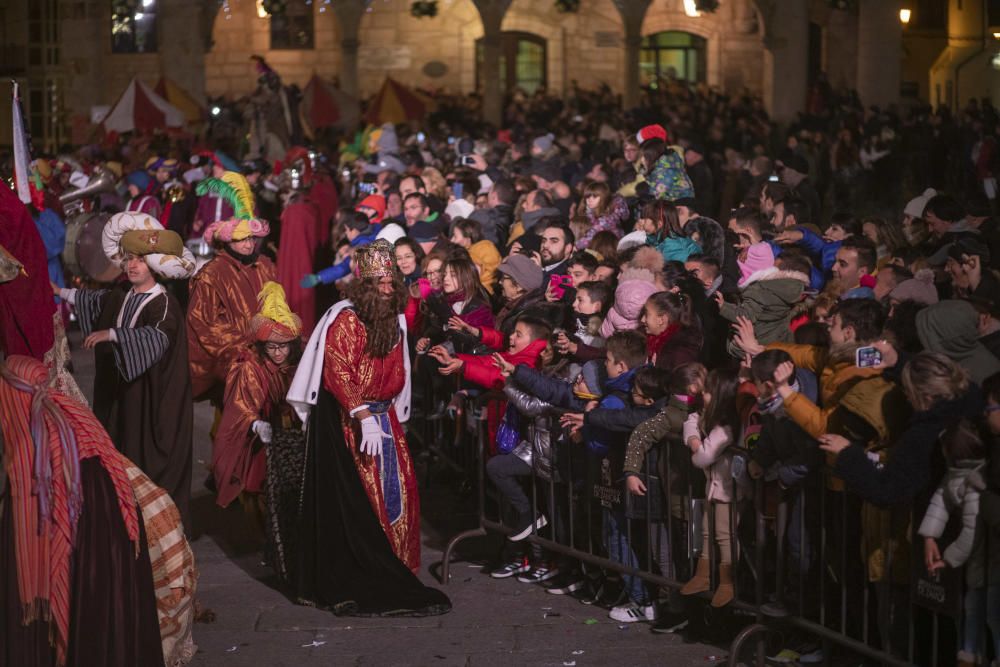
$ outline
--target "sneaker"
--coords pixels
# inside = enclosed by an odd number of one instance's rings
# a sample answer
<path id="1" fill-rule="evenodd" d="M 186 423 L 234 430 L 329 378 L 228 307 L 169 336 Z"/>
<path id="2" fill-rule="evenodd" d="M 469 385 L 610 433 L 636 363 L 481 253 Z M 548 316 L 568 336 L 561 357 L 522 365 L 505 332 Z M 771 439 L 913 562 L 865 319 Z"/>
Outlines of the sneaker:
<path id="1" fill-rule="evenodd" d="M 633 601 L 626 604 L 612 608 L 608 616 L 615 621 L 624 623 L 641 622 L 653 622 L 657 620 L 657 614 L 655 605 L 639 605 Z"/>
<path id="2" fill-rule="evenodd" d="M 493 578 L 507 578 L 517 574 L 521 574 L 530 571 L 531 567 L 527 557 L 518 557 L 498 568 L 491 571 L 490 576 Z"/>
<path id="3" fill-rule="evenodd" d="M 785 648 L 775 655 L 766 657 L 768 661 L 777 664 L 789 664 L 798 662 L 800 655 L 798 652 L 792 649 Z"/>
<path id="4" fill-rule="evenodd" d="M 537 516 L 533 522 L 529 518 L 515 526 L 515 532 L 509 536 L 509 540 L 514 542 L 523 540 L 533 532 L 533 528 L 536 531 L 540 530 L 546 526 L 548 522 L 545 516 L 541 514 Z"/>
<path id="5" fill-rule="evenodd" d="M 557 567 L 549 567 L 545 565 L 540 565 L 523 574 L 519 575 L 517 581 L 524 583 L 539 583 L 550 580 L 558 575 L 559 571 Z"/>
<path id="6" fill-rule="evenodd" d="M 555 595 L 566 595 L 574 593 L 584 588 L 585 582 L 582 576 L 578 573 L 569 573 L 571 574 L 561 576 L 549 582 L 549 584 L 546 589 L 547 593 Z"/>
<path id="7" fill-rule="evenodd" d="M 659 634 L 668 634 L 678 632 L 682 630 L 688 626 L 689 620 L 686 614 L 678 612 L 667 612 L 660 616 L 652 628 L 652 632 Z"/>
<path id="8" fill-rule="evenodd" d="M 812 647 L 811 650 L 804 650 L 802 651 L 798 660 L 800 664 L 819 664 L 824 662 L 825 656 L 822 647 Z"/>
<path id="9" fill-rule="evenodd" d="M 788 607 L 781 601 L 772 601 L 761 605 L 760 609 L 761 613 L 767 616 L 775 618 L 783 618 L 789 616 L 790 614 Z"/>

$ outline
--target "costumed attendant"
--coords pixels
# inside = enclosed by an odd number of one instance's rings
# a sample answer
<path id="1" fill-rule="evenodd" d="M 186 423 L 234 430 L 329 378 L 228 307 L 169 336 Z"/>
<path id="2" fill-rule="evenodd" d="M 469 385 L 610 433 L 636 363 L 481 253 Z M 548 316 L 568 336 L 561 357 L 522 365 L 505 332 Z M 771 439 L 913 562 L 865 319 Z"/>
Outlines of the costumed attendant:
<path id="1" fill-rule="evenodd" d="M 16 354 L 0 363 L 0 424 L 3 430 L 2 451 L 8 478 L 0 521 L 0 665 L 106 666 L 123 667 L 164 665 L 150 555 L 126 468 L 129 462 L 117 451 L 100 423 L 84 404 L 48 386 L 48 371 L 40 361 Z"/>
<path id="2" fill-rule="evenodd" d="M 254 348 L 244 349 L 231 369 L 227 380 L 222 417 L 214 441 L 212 466 L 218 492 L 217 503 L 224 507 L 239 497 L 250 514 L 261 520 L 264 515 L 263 495 L 266 473 L 271 467 L 269 450 L 278 433 L 292 429 L 302 432 L 298 418 L 285 399 L 301 350 L 302 321 L 289 308 L 284 297 L 284 291 L 278 283 L 268 282 L 259 294 L 260 310 L 250 322 L 255 342 Z M 291 465 L 286 472 L 292 474 Z"/>
<path id="3" fill-rule="evenodd" d="M 187 323 L 188 355 L 194 400 L 211 399 L 216 406 L 221 408 L 223 388 L 230 369 L 241 351 L 254 341 L 249 322 L 258 309 L 257 297 L 266 282 L 277 280 L 274 264 L 267 258 L 259 256 L 258 240 L 268 235 L 269 225 L 255 216 L 253 195 L 245 178 L 233 172 L 226 172 L 223 179 L 208 178 L 198 183 L 197 192 L 202 194 L 211 190 L 225 198 L 234 207 L 234 217 L 212 223 L 203 237 L 218 253 L 191 279 Z"/>
<path id="4" fill-rule="evenodd" d="M 193 273 L 196 261 L 177 233 L 164 229 L 159 222 L 145 214 L 122 212 L 111 217 L 105 226 L 102 241 L 106 256 L 113 262 L 121 263 L 129 281 L 107 290 L 56 289 L 56 293 L 74 305 L 85 338 L 83 347 L 95 350 L 94 412 L 119 450 L 172 496 L 186 527 L 190 530 L 189 502 L 191 489 L 193 416 L 183 312 L 178 302 L 157 279 L 185 280 Z"/>
<path id="5" fill-rule="evenodd" d="M 357 279 L 348 286 L 348 298 L 329 309 L 312 333 L 287 397 L 307 426 L 307 452 L 301 510 L 296 537 L 295 595 L 303 602 L 331 608 L 338 615 L 426 615 L 446 613 L 452 605 L 444 594 L 423 585 L 414 574 L 419 568 L 420 547 L 419 508 L 416 479 L 401 422 L 408 420 L 410 407 L 410 367 L 403 310 L 408 296 L 390 243 L 380 239 L 356 253 Z"/>
<path id="6" fill-rule="evenodd" d="M 285 183 L 288 189 L 281 217 L 281 234 L 277 255 L 277 280 L 285 288 L 289 307 L 302 317 L 305 336 L 310 334 L 317 320 L 316 292 L 300 284 L 302 277 L 314 270 L 318 253 L 329 237 L 329 223 L 324 221 L 320 207 L 311 196 L 314 176 L 308 152 L 301 148 L 294 148 L 287 154 L 284 163 L 285 168 L 295 170 L 301 177 L 287 179 Z"/>
<path id="7" fill-rule="evenodd" d="M 139 212 L 147 214 L 155 218 L 159 219 L 162 207 L 158 198 L 150 194 L 153 189 L 154 181 L 151 175 L 145 170 L 135 170 L 127 175 L 125 180 L 130 198 L 126 208 L 127 212 Z"/>

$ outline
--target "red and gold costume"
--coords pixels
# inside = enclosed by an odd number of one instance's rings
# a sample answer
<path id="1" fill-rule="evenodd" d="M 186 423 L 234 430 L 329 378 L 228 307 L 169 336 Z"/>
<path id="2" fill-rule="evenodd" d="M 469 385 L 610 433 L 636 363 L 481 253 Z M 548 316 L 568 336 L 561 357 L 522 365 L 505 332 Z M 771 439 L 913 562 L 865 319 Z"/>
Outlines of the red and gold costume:
<path id="1" fill-rule="evenodd" d="M 386 357 L 376 359 L 366 352 L 367 334 L 365 327 L 355 312 L 349 309 L 341 312 L 328 330 L 325 343 L 323 370 L 323 387 L 335 397 L 340 407 L 345 442 L 352 455 L 370 502 L 381 523 L 396 556 L 414 572 L 419 567 L 420 555 L 419 502 L 415 474 L 403 431 L 394 409 L 389 405 L 386 415 L 391 426 L 392 452 L 387 445 L 381 457 L 366 457 L 359 452 L 360 434 L 357 421 L 350 414 L 366 404 L 374 414 L 379 410 L 373 406 L 381 402 L 388 403 L 404 390 L 405 372 L 402 342 L 398 343 Z M 392 467 L 383 483 L 384 462 Z"/>
<path id="2" fill-rule="evenodd" d="M 258 257 L 253 264 L 247 265 L 223 251 L 206 264 L 190 281 L 190 298 L 187 319 L 188 353 L 193 395 L 196 400 L 204 399 L 214 386 L 224 384 L 232 366 L 242 352 L 253 340 L 249 322 L 258 309 L 257 296 L 265 283 L 276 280 L 276 271 L 273 263 L 266 257 Z"/>

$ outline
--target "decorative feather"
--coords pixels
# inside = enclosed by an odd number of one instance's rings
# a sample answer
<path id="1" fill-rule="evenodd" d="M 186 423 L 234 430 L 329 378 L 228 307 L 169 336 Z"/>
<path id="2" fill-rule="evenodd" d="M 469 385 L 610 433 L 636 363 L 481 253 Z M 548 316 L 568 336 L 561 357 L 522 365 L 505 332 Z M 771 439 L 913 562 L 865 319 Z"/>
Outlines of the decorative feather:
<path id="1" fill-rule="evenodd" d="M 254 211 L 252 194 L 249 190 L 249 186 L 244 178 L 240 176 L 247 189 L 242 193 L 230 183 L 224 180 L 208 177 L 199 182 L 196 187 L 196 193 L 200 196 L 210 193 L 215 194 L 229 203 L 234 208 L 234 215 L 237 219 L 246 220 L 254 218 Z M 247 207 L 247 196 L 251 204 Z M 234 172 L 226 172 L 227 175 Z"/>
<path id="2" fill-rule="evenodd" d="M 292 312 L 287 304 L 284 289 L 278 282 L 270 281 L 263 285 L 258 295 L 260 310 L 259 314 L 278 323 L 294 332 L 300 331 L 301 320 Z"/>
<path id="3" fill-rule="evenodd" d="M 222 176 L 222 180 L 232 186 L 240 199 L 243 208 L 250 213 L 243 219 L 255 218 L 255 202 L 253 193 L 250 185 L 247 180 L 242 174 L 232 171 L 225 171 Z"/>

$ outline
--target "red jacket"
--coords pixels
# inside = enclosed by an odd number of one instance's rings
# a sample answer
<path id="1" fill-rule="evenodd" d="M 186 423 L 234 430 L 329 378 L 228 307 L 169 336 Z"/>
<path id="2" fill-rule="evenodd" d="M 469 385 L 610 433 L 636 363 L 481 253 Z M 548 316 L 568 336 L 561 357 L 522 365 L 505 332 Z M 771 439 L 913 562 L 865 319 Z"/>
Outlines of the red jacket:
<path id="1" fill-rule="evenodd" d="M 464 363 L 462 371 L 464 379 L 488 389 L 502 389 L 505 383 L 499 368 L 495 365 L 491 356 L 483 356 L 463 354 L 458 354 L 457 358 L 461 359 Z M 502 352 L 500 356 L 507 361 L 515 365 L 524 364 L 537 369 L 541 353 L 547 345 L 547 339 L 538 339 L 529 344 L 525 349 L 518 353 Z M 487 340 L 487 330 L 501 338 L 504 336 L 498 331 L 483 328 L 483 342 L 491 347 L 500 347 Z"/>

